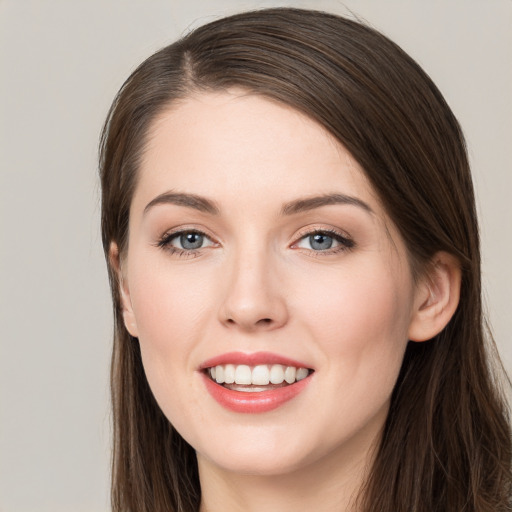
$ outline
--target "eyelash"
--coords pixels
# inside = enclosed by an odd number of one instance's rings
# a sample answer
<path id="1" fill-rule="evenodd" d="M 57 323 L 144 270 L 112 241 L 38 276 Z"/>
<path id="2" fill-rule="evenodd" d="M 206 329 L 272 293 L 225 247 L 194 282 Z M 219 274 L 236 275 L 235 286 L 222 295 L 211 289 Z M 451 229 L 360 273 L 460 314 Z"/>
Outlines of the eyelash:
<path id="1" fill-rule="evenodd" d="M 304 248 L 297 247 L 299 243 L 309 237 L 317 235 L 323 235 L 331 238 L 339 244 L 337 247 L 321 250 L 305 249 L 308 253 L 310 255 L 314 257 L 319 257 L 328 256 L 350 250 L 354 248 L 356 244 L 352 239 L 341 233 L 333 229 L 314 229 L 300 233 L 299 239 L 292 246 L 300 250 Z"/>
<path id="2" fill-rule="evenodd" d="M 195 234 L 203 237 L 211 241 L 213 245 L 217 244 L 205 233 L 195 229 L 183 229 L 181 230 L 164 234 L 157 243 L 156 246 L 169 252 L 173 255 L 180 257 L 185 257 L 192 258 L 200 255 L 199 251 L 205 247 L 195 249 L 181 249 L 171 245 L 172 240 L 187 234 Z"/>
<path id="3" fill-rule="evenodd" d="M 326 256 L 353 249 L 356 243 L 351 239 L 337 231 L 332 229 L 313 229 L 309 231 L 301 233 L 297 241 L 293 243 L 291 247 L 300 250 L 304 250 L 315 257 Z M 199 256 L 201 250 L 206 247 L 202 247 L 195 249 L 182 249 L 172 246 L 171 242 L 177 238 L 187 234 L 195 234 L 203 237 L 211 242 L 211 246 L 218 245 L 205 233 L 195 229 L 185 229 L 169 233 L 165 233 L 155 245 L 160 248 L 170 252 L 173 255 L 180 257 L 186 257 L 190 258 Z M 322 250 L 306 249 L 297 247 L 302 240 L 317 235 L 323 235 L 331 238 L 339 244 L 337 247 Z"/>

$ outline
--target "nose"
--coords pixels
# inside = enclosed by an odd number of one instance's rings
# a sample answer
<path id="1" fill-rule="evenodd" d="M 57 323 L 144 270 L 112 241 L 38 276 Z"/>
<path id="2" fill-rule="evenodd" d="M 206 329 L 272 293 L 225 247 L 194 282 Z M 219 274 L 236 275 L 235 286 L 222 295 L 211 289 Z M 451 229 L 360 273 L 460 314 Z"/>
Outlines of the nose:
<path id="1" fill-rule="evenodd" d="M 279 279 L 278 270 L 270 255 L 266 254 L 244 253 L 235 257 L 225 275 L 224 299 L 221 304 L 219 312 L 219 319 L 226 327 L 237 328 L 248 332 L 263 331 L 270 331 L 281 327 L 288 322 L 288 311 L 282 284 Z"/>

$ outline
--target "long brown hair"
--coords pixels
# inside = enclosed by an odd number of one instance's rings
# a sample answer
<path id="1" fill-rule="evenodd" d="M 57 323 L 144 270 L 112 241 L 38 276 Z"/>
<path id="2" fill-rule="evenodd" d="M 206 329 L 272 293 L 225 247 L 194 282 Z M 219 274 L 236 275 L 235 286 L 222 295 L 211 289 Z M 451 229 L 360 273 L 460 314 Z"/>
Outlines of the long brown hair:
<path id="1" fill-rule="evenodd" d="M 431 341 L 408 345 L 377 455 L 359 499 L 361 510 L 385 512 L 512 511 L 511 434 L 506 403 L 495 376 L 501 369 L 490 338 L 485 334 L 481 298 L 479 238 L 473 190 L 464 139 L 458 123 L 436 86 L 416 63 L 394 43 L 368 26 L 327 13 L 287 8 L 276 8 L 244 13 L 221 19 L 199 28 L 147 59 L 125 82 L 111 108 L 101 137 L 100 168 L 102 187 L 102 237 L 107 260 L 111 242 L 116 242 L 122 255 L 126 250 L 130 203 L 137 180 L 139 162 L 151 122 L 167 105 L 196 91 L 221 90 L 236 86 L 291 106 L 318 122 L 339 140 L 359 162 L 405 241 L 413 270 L 419 274 L 437 251 L 445 251 L 457 257 L 462 271 L 460 305 L 447 327 Z M 194 450 L 180 437 L 158 407 L 145 378 L 137 339 L 131 338 L 123 325 L 116 274 L 109 262 L 115 324 L 111 379 L 114 429 L 112 499 L 115 512 L 194 512 L 200 507 L 200 487 Z"/>

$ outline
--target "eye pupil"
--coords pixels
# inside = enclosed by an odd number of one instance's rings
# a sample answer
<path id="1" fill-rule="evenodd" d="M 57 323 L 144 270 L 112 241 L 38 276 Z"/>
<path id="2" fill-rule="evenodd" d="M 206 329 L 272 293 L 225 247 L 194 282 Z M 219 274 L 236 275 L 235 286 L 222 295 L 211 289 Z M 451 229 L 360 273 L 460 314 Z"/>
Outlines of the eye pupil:
<path id="1" fill-rule="evenodd" d="M 325 250 L 331 248 L 333 243 L 333 238 L 324 234 L 318 233 L 309 237 L 310 244 L 312 249 L 319 250 Z"/>
<path id="2" fill-rule="evenodd" d="M 180 243 L 183 248 L 187 250 L 191 250 L 200 248 L 203 244 L 203 235 L 196 233 L 187 233 L 180 236 Z"/>

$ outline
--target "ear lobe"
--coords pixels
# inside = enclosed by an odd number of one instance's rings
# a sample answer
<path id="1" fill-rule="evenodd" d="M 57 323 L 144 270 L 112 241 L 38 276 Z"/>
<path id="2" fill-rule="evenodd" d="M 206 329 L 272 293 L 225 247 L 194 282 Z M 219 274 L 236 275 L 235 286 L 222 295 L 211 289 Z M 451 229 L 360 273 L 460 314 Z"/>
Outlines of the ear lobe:
<path id="1" fill-rule="evenodd" d="M 125 327 L 132 337 L 138 337 L 138 331 L 130 296 L 128 284 L 123 275 L 120 258 L 119 250 L 117 245 L 115 242 L 111 242 L 109 250 L 109 258 L 110 264 L 117 276 L 117 281 L 123 316 Z"/>
<path id="2" fill-rule="evenodd" d="M 409 340 L 419 342 L 428 340 L 440 333 L 449 322 L 456 310 L 459 302 L 461 281 L 461 270 L 457 259 L 451 254 L 444 252 L 439 252 L 434 255 L 425 275 L 417 287 L 415 308 L 409 329 Z"/>

